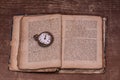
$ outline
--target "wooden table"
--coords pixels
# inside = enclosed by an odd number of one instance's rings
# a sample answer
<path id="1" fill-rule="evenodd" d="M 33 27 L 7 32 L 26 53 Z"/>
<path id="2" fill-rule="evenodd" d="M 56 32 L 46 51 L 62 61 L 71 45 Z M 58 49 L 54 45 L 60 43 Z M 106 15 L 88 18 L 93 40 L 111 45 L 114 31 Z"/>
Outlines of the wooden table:
<path id="1" fill-rule="evenodd" d="M 120 0 L 0 0 L 0 80 L 120 80 Z M 11 33 L 12 23 L 13 19 L 12 19 L 14 15 L 22 15 L 29 14 L 27 15 L 46 14 L 54 14 L 52 13 L 67 14 L 82 14 L 98 15 L 102 16 L 107 17 L 107 25 L 106 44 L 106 59 L 107 63 L 106 72 L 103 74 L 94 74 L 90 75 L 76 74 L 57 74 L 51 73 L 53 74 L 47 73 L 46 74 L 40 73 L 28 73 L 16 72 L 12 72 L 8 70 L 8 63 L 10 52 L 10 47 Z"/>

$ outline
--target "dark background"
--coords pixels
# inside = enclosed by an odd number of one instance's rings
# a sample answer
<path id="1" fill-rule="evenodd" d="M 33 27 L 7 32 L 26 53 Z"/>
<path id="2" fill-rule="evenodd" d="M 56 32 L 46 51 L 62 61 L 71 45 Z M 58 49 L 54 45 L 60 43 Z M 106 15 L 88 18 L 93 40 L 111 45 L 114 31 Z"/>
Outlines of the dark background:
<path id="1" fill-rule="evenodd" d="M 120 0 L 0 0 L 0 80 L 120 80 Z M 51 13 L 68 14 L 77 14 L 81 15 L 82 14 L 99 15 L 105 17 L 107 17 L 107 22 L 106 47 L 106 59 L 107 63 L 106 72 L 103 74 L 94 74 L 90 75 L 76 74 L 53 74 L 31 73 L 12 72 L 8 70 L 8 63 L 10 52 L 10 47 L 11 33 L 12 23 L 13 19 L 12 19 L 14 15 L 22 15 L 29 14 L 27 15 L 44 14 L 53 14 Z"/>

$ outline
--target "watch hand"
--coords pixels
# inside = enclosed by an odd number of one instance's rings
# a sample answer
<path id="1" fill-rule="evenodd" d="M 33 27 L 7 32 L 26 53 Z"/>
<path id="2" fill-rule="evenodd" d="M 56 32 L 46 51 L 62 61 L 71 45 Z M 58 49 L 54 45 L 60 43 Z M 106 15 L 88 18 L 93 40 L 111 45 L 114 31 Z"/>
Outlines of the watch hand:
<path id="1" fill-rule="evenodd" d="M 46 34 L 44 38 L 45 40 L 46 38 Z"/>

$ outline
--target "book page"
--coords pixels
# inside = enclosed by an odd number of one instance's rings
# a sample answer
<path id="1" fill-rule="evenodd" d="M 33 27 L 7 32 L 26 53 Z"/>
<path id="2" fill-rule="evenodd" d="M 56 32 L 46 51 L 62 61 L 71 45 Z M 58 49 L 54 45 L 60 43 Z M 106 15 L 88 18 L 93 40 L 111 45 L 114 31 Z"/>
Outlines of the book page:
<path id="1" fill-rule="evenodd" d="M 62 17 L 62 68 L 79 68 L 88 69 L 97 68 L 101 68 L 103 67 L 102 60 L 102 18 L 98 16 L 74 16 L 70 15 L 66 16 L 64 14 Z"/>
<path id="2" fill-rule="evenodd" d="M 22 19 L 21 24 L 21 28 L 20 33 L 21 31 L 20 38 L 19 54 L 18 58 L 19 66 L 20 69 L 34 69 L 47 68 L 60 67 L 61 65 L 61 15 L 46 15 L 44 16 L 26 16 Z M 54 37 L 54 41 L 53 42 L 49 47 L 43 47 L 39 46 L 37 42 L 35 41 L 33 37 L 35 34 L 39 34 L 44 31 L 48 31 L 48 32 L 52 33 L 53 37 Z"/>
<path id="3" fill-rule="evenodd" d="M 16 71 L 30 72 L 53 72 L 57 71 L 57 68 L 48 68 L 33 70 L 27 70 L 29 69 L 25 70 L 20 70 L 18 67 L 18 62 L 17 58 L 18 54 L 19 44 L 20 30 L 20 23 L 21 19 L 25 16 L 14 16 L 13 18 L 13 22 L 12 35 L 11 48 L 10 62 L 9 66 L 9 70 Z"/>
<path id="4" fill-rule="evenodd" d="M 23 16 L 14 16 L 13 18 L 13 22 L 12 35 L 11 48 L 10 62 L 9 67 L 10 70 L 18 70 L 17 61 L 18 50 L 19 44 L 19 35 L 20 31 L 19 33 L 20 29 L 20 21 Z"/>

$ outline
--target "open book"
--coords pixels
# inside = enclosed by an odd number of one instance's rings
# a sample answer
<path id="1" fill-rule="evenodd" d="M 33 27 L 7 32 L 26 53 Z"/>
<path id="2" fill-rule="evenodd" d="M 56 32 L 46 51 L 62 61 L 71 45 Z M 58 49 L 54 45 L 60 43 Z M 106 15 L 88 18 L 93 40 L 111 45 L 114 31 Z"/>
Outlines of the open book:
<path id="1" fill-rule="evenodd" d="M 104 47 L 105 25 L 105 21 L 102 17 L 98 16 L 77 15 L 66 15 L 54 14 L 52 15 L 46 15 L 26 16 L 15 16 L 13 20 L 13 29 L 12 33 L 11 50 L 11 55 L 10 60 L 9 69 L 13 71 L 36 72 L 56 72 L 56 71 L 60 73 L 102 73 L 104 70 L 105 65 L 104 64 Z M 36 33 L 37 35 L 37 41 L 36 38 Z M 48 33 L 49 31 L 50 35 Z"/>

